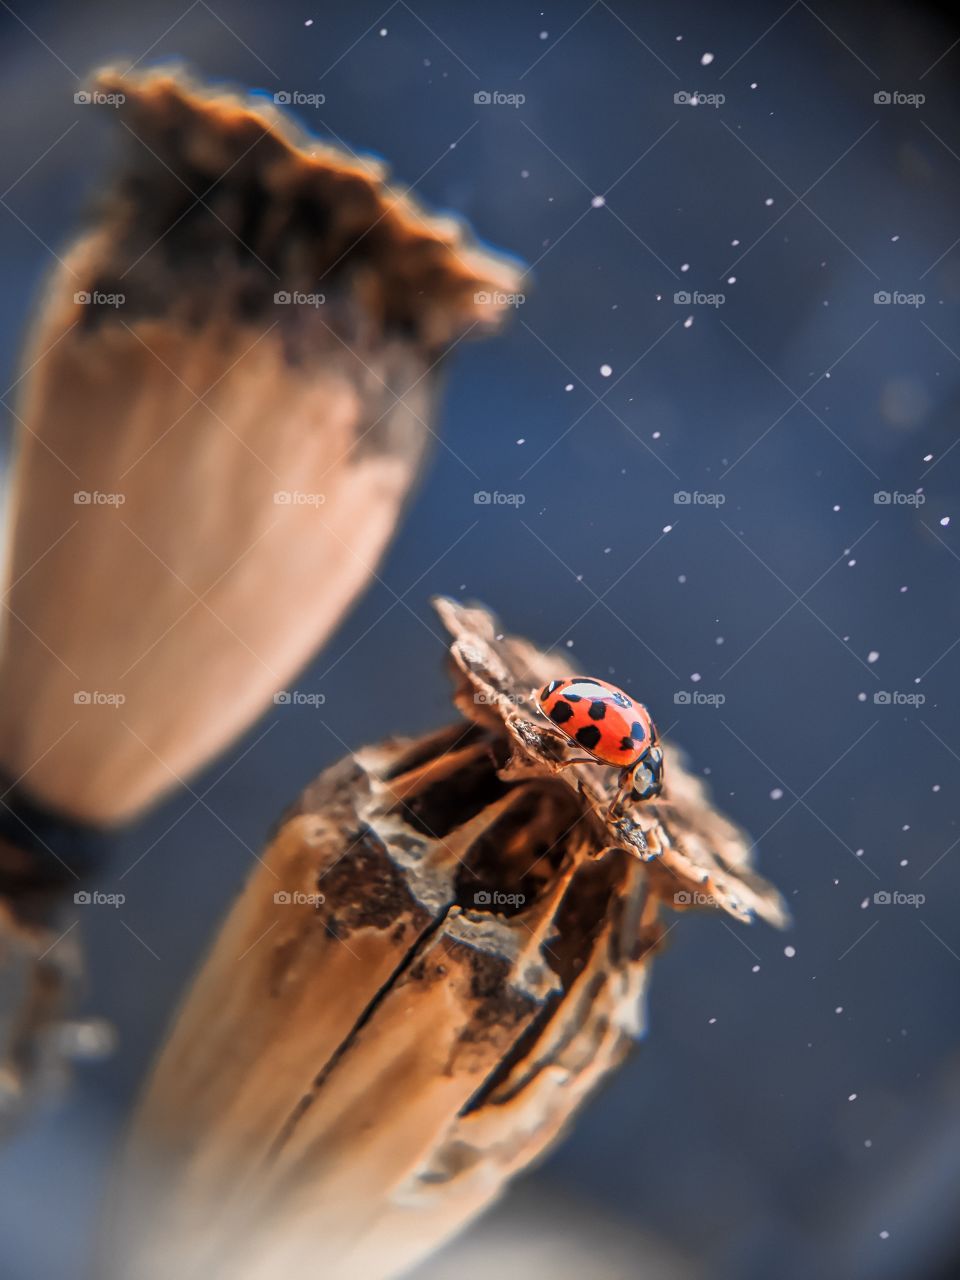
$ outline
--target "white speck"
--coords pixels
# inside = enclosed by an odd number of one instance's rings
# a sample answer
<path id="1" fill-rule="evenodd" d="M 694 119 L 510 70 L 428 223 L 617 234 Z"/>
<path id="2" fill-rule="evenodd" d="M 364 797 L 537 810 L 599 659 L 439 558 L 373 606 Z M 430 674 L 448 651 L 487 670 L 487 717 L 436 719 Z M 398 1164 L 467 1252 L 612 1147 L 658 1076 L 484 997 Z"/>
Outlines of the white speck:
<path id="1" fill-rule="evenodd" d="M 788 958 L 792 958 L 796 956 L 796 950 L 793 946 L 789 945 L 784 948 L 784 955 Z"/>
<path id="2" fill-rule="evenodd" d="M 574 643 L 575 642 L 571 639 L 570 639 L 566 641 L 566 647 L 571 648 L 573 647 Z"/>
<path id="3" fill-rule="evenodd" d="M 675 38 L 676 41 L 679 42 L 683 40 L 683 36 L 678 34 Z"/>
<path id="4" fill-rule="evenodd" d="M 525 438 L 521 437 L 516 440 L 516 445 L 520 446 L 524 445 L 526 442 Z"/>
<path id="5" fill-rule="evenodd" d="M 752 82 L 749 86 L 751 90 L 755 90 L 758 86 L 758 82 Z"/>
<path id="6" fill-rule="evenodd" d="M 673 526 L 669 524 L 663 527 L 662 532 L 664 535 L 672 531 Z"/>
<path id="7" fill-rule="evenodd" d="M 771 197 L 767 197 L 764 202 L 767 207 L 773 206 L 775 200 Z"/>
<path id="8" fill-rule="evenodd" d="M 379 35 L 384 38 L 388 33 L 388 29 L 384 27 L 379 30 Z"/>
<path id="9" fill-rule="evenodd" d="M 719 646 L 720 645 L 724 644 L 725 640 L 724 636 L 716 636 L 715 639 L 715 644 Z"/>
<path id="10" fill-rule="evenodd" d="M 834 504 L 832 508 L 833 512 L 838 512 L 841 510 L 841 506 L 838 504 Z"/>
<path id="11" fill-rule="evenodd" d="M 574 388 L 574 384 L 569 383 L 564 386 L 565 392 L 571 392 Z"/>
<path id="12" fill-rule="evenodd" d="M 878 660 L 880 655 L 878 651 L 870 651 L 867 656 L 868 663 L 873 664 Z"/>
<path id="13" fill-rule="evenodd" d="M 523 179 L 527 179 L 530 175 L 528 169 L 522 169 L 520 175 Z"/>
<path id="14" fill-rule="evenodd" d="M 661 438 L 661 431 L 656 431 L 652 433 L 652 439 L 657 440 Z"/>
<path id="15" fill-rule="evenodd" d="M 923 462 L 931 462 L 933 459 L 933 454 L 928 454 L 923 457 Z"/>
<path id="16" fill-rule="evenodd" d="M 848 562 L 848 567 L 855 567 L 857 562 L 855 558 L 851 558 Z"/>
<path id="17" fill-rule="evenodd" d="M 549 33 L 546 31 L 541 31 L 539 34 L 539 40 L 547 40 L 549 37 Z"/>
<path id="18" fill-rule="evenodd" d="M 770 791 L 770 798 L 775 801 L 781 800 L 784 794 L 782 788 L 775 788 Z"/>
<path id="19" fill-rule="evenodd" d="M 610 554 L 610 553 L 612 549 L 611 547 L 607 547 L 605 548 L 604 549 L 604 554 Z"/>
<path id="20" fill-rule="evenodd" d="M 884 1230 L 879 1233 L 879 1238 L 883 1239 L 885 1240 L 889 1238 L 890 1231 Z"/>
<path id="21" fill-rule="evenodd" d="M 753 966 L 751 972 L 756 973 L 760 971 L 760 965 L 758 964 Z"/>
<path id="22" fill-rule="evenodd" d="M 732 285 L 736 283 L 736 278 L 737 277 L 733 276 L 728 277 L 726 282 L 728 285 Z"/>
<path id="23" fill-rule="evenodd" d="M 909 860 L 905 858 L 901 859 L 899 864 L 902 868 L 908 866 Z"/>
<path id="24" fill-rule="evenodd" d="M 936 792 L 940 792 L 941 788 L 940 784 L 934 784 L 932 787 L 932 791 L 936 793 Z"/>
<path id="25" fill-rule="evenodd" d="M 857 694 L 858 701 L 862 702 L 866 702 L 867 698 L 867 694 L 865 692 L 861 692 Z"/>
<path id="26" fill-rule="evenodd" d="M 702 677 L 700 673 L 691 673 L 690 679 L 692 683 L 697 683 L 701 681 Z"/>
<path id="27" fill-rule="evenodd" d="M 900 237 L 900 235 L 898 234 L 891 237 L 891 242 L 895 242 L 899 241 Z"/>
<path id="28" fill-rule="evenodd" d="M 950 523 L 950 516 L 946 516 L 941 518 L 939 522 L 942 527 L 948 527 Z"/>
<path id="29" fill-rule="evenodd" d="M 708 1020 L 709 1024 L 710 1025 L 714 1025 L 717 1021 L 716 1017 L 713 1017 Z"/>
<path id="30" fill-rule="evenodd" d="M 900 593 L 906 593 L 908 590 L 908 586 L 904 585 L 899 588 Z"/>
<path id="31" fill-rule="evenodd" d="M 860 909 L 864 910 L 868 908 L 870 903 L 870 898 L 864 898 L 860 904 Z"/>
<path id="32" fill-rule="evenodd" d="M 691 315 L 684 320 L 683 325 L 684 328 L 687 329 L 691 328 L 694 322 L 694 317 Z"/>
<path id="33" fill-rule="evenodd" d="M 852 1093 L 852 1094 L 848 1096 L 848 1101 L 852 1102 L 856 1100 L 858 1095 L 856 1093 Z"/>
<path id="34" fill-rule="evenodd" d="M 843 1012 L 843 1006 L 837 1006 L 834 1011 L 836 1015 L 842 1014 Z"/>
<path id="35" fill-rule="evenodd" d="M 859 857 L 863 857 L 864 849 L 862 848 L 859 849 L 855 851 L 855 856 Z"/>
<path id="36" fill-rule="evenodd" d="M 714 60 L 715 55 L 711 52 L 704 52 L 700 59 L 700 65 L 707 66 L 711 64 Z"/>
<path id="37" fill-rule="evenodd" d="M 872 1146 L 872 1140 L 868 1139 L 863 1142 L 865 1143 L 864 1144 L 865 1148 L 871 1148 Z"/>
<path id="38" fill-rule="evenodd" d="M 681 272 L 685 272 L 689 271 L 690 265 L 689 263 L 682 263 L 680 269 Z"/>
<path id="39" fill-rule="evenodd" d="M 600 368 L 600 373 L 605 379 L 611 376 L 613 371 L 611 366 L 608 364 L 603 364 Z"/>
<path id="40" fill-rule="evenodd" d="M 731 242 L 731 247 L 735 247 L 739 246 L 741 242 L 740 241 L 739 239 L 733 239 Z"/>
<path id="41" fill-rule="evenodd" d="M 313 19 L 309 19 L 307 20 L 306 20 L 304 25 L 308 27 L 313 25 L 314 21 Z"/>
<path id="42" fill-rule="evenodd" d="M 601 195 L 597 195 L 591 198 L 591 204 L 593 208 L 602 208 L 605 204 L 605 197 Z"/>

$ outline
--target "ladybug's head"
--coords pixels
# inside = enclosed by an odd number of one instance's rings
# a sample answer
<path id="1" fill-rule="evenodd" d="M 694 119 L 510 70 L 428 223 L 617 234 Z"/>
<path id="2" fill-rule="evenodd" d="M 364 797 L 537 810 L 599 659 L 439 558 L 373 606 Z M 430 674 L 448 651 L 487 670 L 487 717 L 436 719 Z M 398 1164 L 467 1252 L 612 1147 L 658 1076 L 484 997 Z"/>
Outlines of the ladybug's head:
<path id="1" fill-rule="evenodd" d="M 659 746 L 653 745 L 630 770 L 630 799 L 635 802 L 653 799 L 660 795 L 663 785 L 663 752 Z"/>

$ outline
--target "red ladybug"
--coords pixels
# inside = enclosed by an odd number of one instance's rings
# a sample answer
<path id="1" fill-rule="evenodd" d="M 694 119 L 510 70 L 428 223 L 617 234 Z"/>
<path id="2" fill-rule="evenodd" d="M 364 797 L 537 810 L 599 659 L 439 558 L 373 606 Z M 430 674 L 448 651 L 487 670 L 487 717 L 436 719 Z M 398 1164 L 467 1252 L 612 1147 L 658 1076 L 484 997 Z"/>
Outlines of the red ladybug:
<path id="1" fill-rule="evenodd" d="M 620 807 L 627 792 L 632 801 L 641 801 L 657 797 L 662 789 L 663 755 L 658 743 L 658 735 L 647 708 L 608 682 L 590 677 L 575 677 L 550 682 L 539 694 L 540 709 L 573 743 L 589 752 L 590 759 L 579 758 L 566 762 L 564 766 L 597 761 L 620 768 L 619 790 L 609 809 L 609 817 Z"/>

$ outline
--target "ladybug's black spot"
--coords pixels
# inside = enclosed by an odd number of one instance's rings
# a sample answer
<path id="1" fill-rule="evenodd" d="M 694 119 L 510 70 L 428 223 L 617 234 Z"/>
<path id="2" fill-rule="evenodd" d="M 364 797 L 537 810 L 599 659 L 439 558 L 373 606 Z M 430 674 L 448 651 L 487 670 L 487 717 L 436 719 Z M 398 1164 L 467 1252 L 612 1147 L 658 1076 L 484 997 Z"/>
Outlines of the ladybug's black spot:
<path id="1" fill-rule="evenodd" d="M 626 736 L 621 739 L 620 750 L 625 751 L 632 751 L 636 745 L 630 736 Z"/>
<path id="2" fill-rule="evenodd" d="M 645 733 L 642 725 L 637 720 L 631 726 L 630 733 L 631 737 L 637 742 L 642 743 L 645 737 Z"/>
<path id="3" fill-rule="evenodd" d="M 550 719 L 556 724 L 561 725 L 573 717 L 574 711 L 566 702 L 558 701 L 556 705 L 550 710 L 549 715 Z"/>
<path id="4" fill-rule="evenodd" d="M 593 749 L 599 742 L 601 738 L 601 731 L 594 725 L 587 725 L 577 731 L 576 735 L 576 741 L 581 745 L 588 749 Z"/>
<path id="5" fill-rule="evenodd" d="M 592 720 L 600 720 L 604 719 L 606 712 L 606 704 L 601 701 L 593 701 L 589 708 L 589 715 Z"/>
<path id="6" fill-rule="evenodd" d="M 567 701 L 571 703 L 576 703 L 583 700 L 581 695 L 575 694 L 565 690 L 561 696 Z"/>

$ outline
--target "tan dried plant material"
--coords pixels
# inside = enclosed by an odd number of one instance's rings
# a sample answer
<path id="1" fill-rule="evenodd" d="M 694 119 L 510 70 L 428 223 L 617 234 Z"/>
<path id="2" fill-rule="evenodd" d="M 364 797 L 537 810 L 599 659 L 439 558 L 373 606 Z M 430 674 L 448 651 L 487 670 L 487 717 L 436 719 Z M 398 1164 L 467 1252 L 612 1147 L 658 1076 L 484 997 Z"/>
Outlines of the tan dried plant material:
<path id="1" fill-rule="evenodd" d="M 0 675 L 0 765 L 35 801 L 97 824 L 128 817 L 195 770 L 242 732 L 323 642 L 373 575 L 431 447 L 439 368 L 445 353 L 463 337 L 497 327 L 518 268 L 478 247 L 457 221 L 428 215 L 389 182 L 383 166 L 313 140 L 271 103 L 201 86 L 176 70 L 102 71 L 95 84 L 125 152 L 116 179 L 100 196 L 93 226 L 59 258 L 25 352 L 16 410 L 18 437 Z"/>
<path id="2" fill-rule="evenodd" d="M 739 921 L 786 922 L 778 893 L 751 870 L 747 837 L 717 812 L 668 743 L 665 796 L 611 825 L 603 819 L 615 772 L 590 765 L 558 773 L 569 747 L 534 709 L 531 694 L 568 668 L 523 640 L 501 637 L 489 612 L 439 599 L 437 608 L 451 635 L 455 698 L 465 721 L 425 738 L 365 747 L 321 775 L 288 814 L 221 931 L 163 1050 L 137 1116 L 113 1198 L 108 1275 L 151 1280 L 170 1275 L 246 1280 L 395 1276 L 434 1250 L 498 1196 L 510 1178 L 546 1151 L 604 1075 L 621 1062 L 644 1027 L 644 1000 L 651 960 L 668 929 L 660 909 L 707 901 Z"/>

